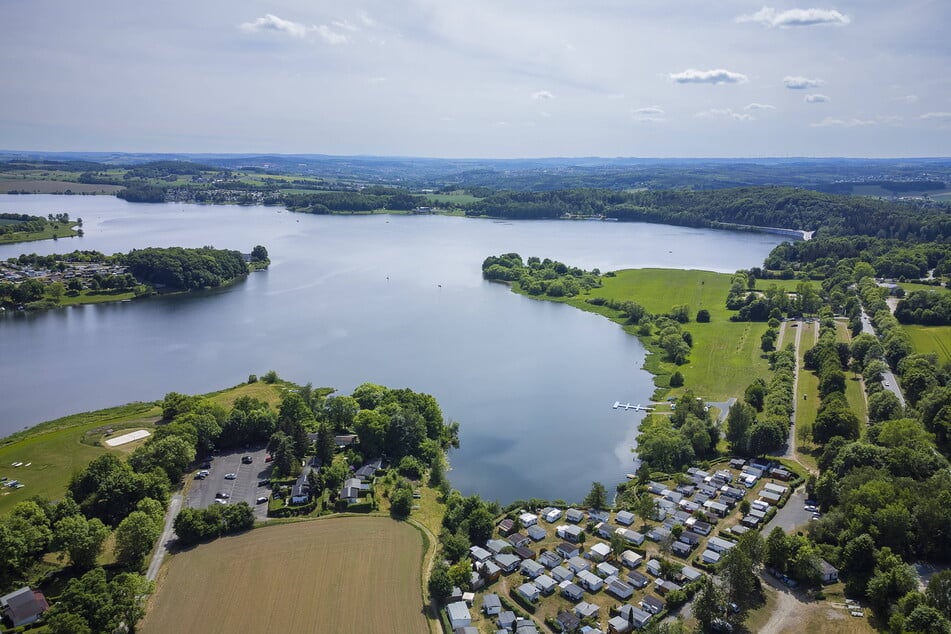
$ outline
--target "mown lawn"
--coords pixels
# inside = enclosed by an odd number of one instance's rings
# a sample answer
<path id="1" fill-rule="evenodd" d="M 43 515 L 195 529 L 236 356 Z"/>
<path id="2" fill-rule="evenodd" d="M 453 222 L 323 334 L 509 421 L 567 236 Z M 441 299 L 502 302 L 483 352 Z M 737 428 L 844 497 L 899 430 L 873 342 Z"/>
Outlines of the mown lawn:
<path id="1" fill-rule="evenodd" d="M 756 377 L 766 375 L 768 365 L 760 348 L 760 339 L 767 327 L 765 323 L 732 322 L 728 319 L 734 312 L 724 307 L 732 276 L 708 271 L 657 269 L 631 269 L 617 272 L 615 277 L 602 277 L 603 286 L 585 295 L 570 299 L 566 302 L 580 309 L 601 314 L 621 323 L 614 311 L 587 303 L 589 297 L 636 301 L 653 314 L 668 313 L 673 306 L 688 305 L 691 321 L 683 327 L 693 335 L 693 347 L 687 364 L 679 367 L 662 361 L 659 354 L 650 355 L 646 369 L 660 376 L 658 384 L 666 387 L 667 377 L 677 369 L 685 376 L 684 388 L 711 400 L 721 400 L 740 395 Z M 699 309 L 708 309 L 712 320 L 708 323 L 698 323 L 694 320 Z M 683 390 L 674 390 L 671 394 L 678 394 Z"/>
<path id="2" fill-rule="evenodd" d="M 907 325 L 902 327 L 910 338 L 915 352 L 923 354 L 934 353 L 938 355 L 939 364 L 951 362 L 951 326 L 931 326 Z"/>
<path id="3" fill-rule="evenodd" d="M 868 422 L 867 405 L 860 374 L 846 370 L 846 398 L 851 410 L 858 416 L 863 425 Z M 837 341 L 851 343 L 851 334 L 846 321 L 837 319 L 836 326 Z"/>

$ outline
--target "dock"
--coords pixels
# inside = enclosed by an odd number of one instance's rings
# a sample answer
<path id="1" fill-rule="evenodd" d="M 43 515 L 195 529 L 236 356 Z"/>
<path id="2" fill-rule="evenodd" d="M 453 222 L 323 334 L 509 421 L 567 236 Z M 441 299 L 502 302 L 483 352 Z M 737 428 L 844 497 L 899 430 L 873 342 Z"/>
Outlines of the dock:
<path id="1" fill-rule="evenodd" d="M 621 403 L 620 401 L 616 401 L 613 405 L 613 409 L 619 409 L 650 412 L 655 409 L 652 407 L 643 406 L 639 404 L 633 405 L 630 403 Z"/>

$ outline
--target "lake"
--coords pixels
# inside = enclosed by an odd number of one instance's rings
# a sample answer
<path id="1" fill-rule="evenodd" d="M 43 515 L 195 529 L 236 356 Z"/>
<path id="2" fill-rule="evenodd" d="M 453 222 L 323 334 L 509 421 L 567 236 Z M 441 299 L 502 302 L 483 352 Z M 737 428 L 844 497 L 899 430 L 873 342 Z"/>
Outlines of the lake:
<path id="1" fill-rule="evenodd" d="M 84 220 L 85 237 L 0 246 L 0 258 L 86 249 L 112 253 L 151 246 L 212 246 L 249 252 L 256 243 L 268 247 L 272 266 L 227 289 L 123 303 L 66 308 L 33 315 L 7 312 L 0 320 L 0 434 L 5 435 L 54 417 L 139 400 L 158 400 L 167 392 L 203 393 L 234 385 L 272 369 L 288 380 L 338 388 L 344 394 L 366 381 L 434 394 L 447 417 L 461 423 L 461 449 L 452 451 L 450 477 L 455 488 L 503 502 L 532 497 L 580 501 L 596 479 L 611 489 L 632 469 L 631 447 L 642 413 L 613 410 L 614 401 L 647 402 L 653 391 L 651 376 L 641 369 L 645 352 L 638 341 L 604 318 L 566 306 L 525 298 L 480 278 L 484 257 L 509 252 L 547 257 L 584 268 L 665 267 L 729 272 L 758 265 L 782 238 L 771 235 L 631 223 L 547 221 L 506 222 L 438 216 L 315 216 L 290 213 L 280 208 L 127 203 L 114 197 L 1 195 L 0 211 L 43 215 L 64 212 Z"/>

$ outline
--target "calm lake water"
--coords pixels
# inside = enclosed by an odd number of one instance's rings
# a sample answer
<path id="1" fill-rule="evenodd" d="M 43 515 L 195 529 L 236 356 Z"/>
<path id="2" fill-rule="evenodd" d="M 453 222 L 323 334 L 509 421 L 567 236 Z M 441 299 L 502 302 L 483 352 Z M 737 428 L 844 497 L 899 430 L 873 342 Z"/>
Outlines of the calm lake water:
<path id="1" fill-rule="evenodd" d="M 44 215 L 62 212 L 84 219 L 85 238 L 0 246 L 2 260 L 26 252 L 46 254 L 87 248 L 109 253 L 151 246 L 212 246 L 248 252 L 256 243 L 268 247 L 273 265 L 230 288 L 195 295 L 55 310 L 35 315 L 6 313 L 0 320 L 0 435 L 63 415 L 132 401 L 160 399 L 166 392 L 202 393 L 233 385 L 272 369 L 293 382 L 336 387 L 344 394 L 366 381 L 431 393 L 440 401 L 445 417 L 461 422 L 461 448 L 450 455 L 454 487 L 504 502 L 527 497 L 581 499 L 596 479 L 611 488 L 632 468 L 631 446 L 641 414 L 612 410 L 613 401 L 647 402 L 653 390 L 650 376 L 641 369 L 645 352 L 637 340 L 606 319 L 562 305 L 527 299 L 481 279 L 481 263 L 486 256 L 507 252 L 548 257 L 585 268 L 667 267 L 728 272 L 760 264 L 781 237 L 646 224 L 550 221 L 504 222 L 435 216 L 311 216 L 270 208 L 127 203 L 111 197 L 0 196 L 0 211 Z"/>

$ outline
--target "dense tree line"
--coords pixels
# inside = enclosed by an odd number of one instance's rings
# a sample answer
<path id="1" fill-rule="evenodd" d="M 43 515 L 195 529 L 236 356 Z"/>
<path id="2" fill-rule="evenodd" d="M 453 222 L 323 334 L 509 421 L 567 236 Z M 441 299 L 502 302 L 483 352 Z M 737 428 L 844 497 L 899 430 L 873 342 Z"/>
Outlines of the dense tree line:
<path id="1" fill-rule="evenodd" d="M 282 201 L 289 210 L 319 214 L 325 214 L 335 212 L 361 212 L 381 210 L 407 211 L 427 204 L 427 197 L 414 195 L 400 189 L 376 187 L 370 187 L 358 192 L 337 191 L 331 192 L 282 194 Z"/>
<path id="2" fill-rule="evenodd" d="M 937 325 L 951 325 L 951 292 L 945 291 L 914 291 L 899 302 L 894 313 L 897 320 L 904 324 L 919 324 L 932 326 Z"/>
<path id="3" fill-rule="evenodd" d="M 596 269 L 590 272 L 545 258 L 529 257 L 527 262 L 523 262 L 521 256 L 515 252 L 503 255 L 487 257 L 482 264 L 483 278 L 490 280 L 517 283 L 518 288 L 533 296 L 546 296 L 551 298 L 572 297 L 580 293 L 600 286 L 600 272 Z"/>
<path id="4" fill-rule="evenodd" d="M 129 202 L 142 203 L 158 203 L 165 202 L 166 198 L 167 189 L 161 186 L 144 183 L 134 183 L 119 191 L 115 194 L 119 198 Z"/>
<path id="5" fill-rule="evenodd" d="M 472 204 L 466 214 L 525 219 L 558 218 L 565 214 L 602 215 L 624 221 L 658 222 L 668 224 L 696 226 L 751 225 L 815 231 L 820 237 L 858 235 L 918 241 L 943 241 L 951 236 L 951 216 L 943 209 L 922 208 L 912 204 L 876 200 L 871 198 L 840 196 L 784 187 L 751 187 L 747 188 L 698 191 L 683 189 L 626 192 L 598 189 L 574 189 L 539 192 L 501 191 Z"/>
<path id="6" fill-rule="evenodd" d="M 248 273 L 248 267 L 242 255 L 238 251 L 217 249 L 206 247 L 193 249 L 178 247 L 168 248 L 149 248 L 132 251 L 120 259 L 136 278 L 150 284 L 159 285 L 174 289 L 189 290 L 220 286 Z"/>
<path id="7" fill-rule="evenodd" d="M 34 216 L 26 214 L 8 213 L 0 213 L 0 221 L 13 221 L 11 222 L 0 222 L 0 236 L 8 234 L 24 232 L 41 232 L 52 226 L 55 227 L 62 224 L 69 224 L 69 213 L 57 214 L 51 214 L 45 218 L 41 216 Z"/>
<path id="8" fill-rule="evenodd" d="M 642 463 L 649 465 L 649 469 L 667 472 L 678 472 L 697 461 L 716 457 L 716 446 L 720 436 L 719 427 L 702 401 L 698 399 L 688 389 L 676 402 L 673 413 L 669 416 L 649 413 L 640 424 L 637 439 L 637 454 Z"/>
<path id="9" fill-rule="evenodd" d="M 843 264 L 853 267 L 861 262 L 871 267 L 858 270 L 864 275 L 875 277 L 917 279 L 926 277 L 929 270 L 934 270 L 937 275 L 951 275 L 951 244 L 947 243 L 948 235 L 937 236 L 934 241 L 911 243 L 903 239 L 886 239 L 865 235 L 851 235 L 843 237 L 823 237 L 807 241 L 785 242 L 774 248 L 764 262 L 765 270 L 757 269 L 758 277 L 768 277 L 771 272 L 789 271 L 789 276 L 800 274 L 817 278 L 828 277 Z"/>

